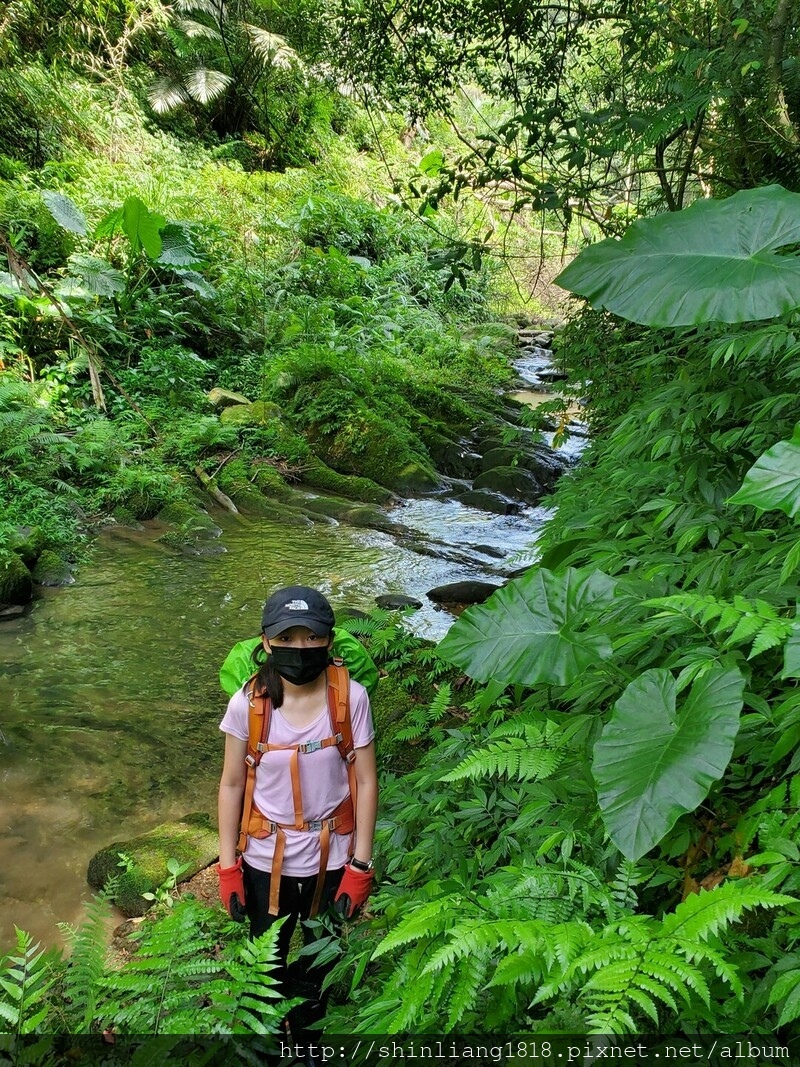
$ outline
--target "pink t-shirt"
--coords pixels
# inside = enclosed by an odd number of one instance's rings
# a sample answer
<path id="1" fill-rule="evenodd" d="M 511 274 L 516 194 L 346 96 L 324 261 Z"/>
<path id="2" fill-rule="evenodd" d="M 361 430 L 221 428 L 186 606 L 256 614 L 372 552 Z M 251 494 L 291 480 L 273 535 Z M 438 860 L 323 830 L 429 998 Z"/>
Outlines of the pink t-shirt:
<path id="1" fill-rule="evenodd" d="M 310 821 L 328 818 L 349 792 L 347 767 L 337 748 L 331 747 L 299 755 L 299 767 L 304 819 Z M 261 813 L 277 823 L 295 823 L 289 765 L 291 751 L 264 752 L 256 771 L 254 802 Z M 320 865 L 320 838 L 317 832 L 287 829 L 282 874 L 300 877 L 318 873 Z M 269 744 L 301 744 L 331 736 L 331 726 L 327 705 L 322 703 L 318 718 L 300 730 L 292 727 L 277 708 L 272 711 L 269 736 Z M 362 685 L 350 679 L 350 703 L 353 743 L 356 750 L 368 745 L 375 737 L 368 695 Z M 249 704 L 244 687 L 232 696 L 220 726 L 222 731 L 242 740 L 248 741 Z M 245 859 L 253 868 L 270 872 L 275 846 L 275 834 L 262 839 L 248 837 Z M 349 856 L 351 834 L 330 834 L 330 847 L 327 868 L 331 870 L 344 866 Z"/>

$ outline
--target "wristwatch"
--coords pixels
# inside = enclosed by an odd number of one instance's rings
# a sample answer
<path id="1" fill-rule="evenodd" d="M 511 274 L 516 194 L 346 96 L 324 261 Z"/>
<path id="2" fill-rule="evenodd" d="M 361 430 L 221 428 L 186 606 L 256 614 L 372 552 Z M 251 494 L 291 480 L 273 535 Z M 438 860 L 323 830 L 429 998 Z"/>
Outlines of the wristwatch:
<path id="1" fill-rule="evenodd" d="M 350 861 L 350 865 L 359 871 L 368 872 L 373 870 L 375 860 L 371 859 L 367 862 L 360 861 L 354 857 Z"/>

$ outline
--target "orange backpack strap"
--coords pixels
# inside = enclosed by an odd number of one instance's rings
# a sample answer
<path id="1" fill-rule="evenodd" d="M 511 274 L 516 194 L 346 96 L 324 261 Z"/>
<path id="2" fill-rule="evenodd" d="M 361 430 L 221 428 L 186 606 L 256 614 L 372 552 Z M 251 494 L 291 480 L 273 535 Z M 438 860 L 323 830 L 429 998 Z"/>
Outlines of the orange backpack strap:
<path id="1" fill-rule="evenodd" d="M 244 853 L 247 845 L 247 828 L 250 822 L 255 788 L 256 770 L 263 754 L 261 747 L 269 734 L 272 708 L 270 700 L 266 696 L 254 697 L 255 674 L 248 682 L 247 694 L 249 707 L 248 726 L 248 747 L 245 759 L 247 766 L 247 773 L 240 824 L 240 829 L 237 848 L 240 853 Z"/>
<path id="2" fill-rule="evenodd" d="M 328 668 L 329 706 L 334 734 L 341 734 L 341 739 L 337 745 L 339 751 L 347 766 L 349 787 L 352 802 L 354 817 L 357 809 L 357 783 L 355 769 L 356 752 L 353 743 L 350 698 L 350 680 L 348 670 L 342 665 L 335 662 Z"/>

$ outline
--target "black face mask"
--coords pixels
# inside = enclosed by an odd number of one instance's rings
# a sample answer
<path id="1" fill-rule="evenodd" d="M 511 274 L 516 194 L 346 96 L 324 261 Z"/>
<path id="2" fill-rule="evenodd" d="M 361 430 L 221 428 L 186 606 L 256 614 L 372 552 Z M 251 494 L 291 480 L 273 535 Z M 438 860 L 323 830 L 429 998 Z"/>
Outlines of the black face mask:
<path id="1" fill-rule="evenodd" d="M 294 647 L 283 647 L 279 645 L 271 648 L 270 659 L 281 678 L 295 685 L 304 685 L 316 680 L 328 664 L 329 658 L 329 648 L 319 646 L 298 648 Z"/>

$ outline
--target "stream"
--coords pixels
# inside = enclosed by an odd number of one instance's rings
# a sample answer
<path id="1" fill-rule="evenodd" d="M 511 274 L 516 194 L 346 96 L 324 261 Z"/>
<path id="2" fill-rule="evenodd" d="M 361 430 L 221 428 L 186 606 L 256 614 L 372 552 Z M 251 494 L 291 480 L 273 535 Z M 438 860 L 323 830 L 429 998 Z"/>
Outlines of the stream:
<path id="1" fill-rule="evenodd" d="M 500 584 L 511 571 L 533 560 L 537 535 L 551 512 L 547 507 L 524 507 L 518 516 L 499 516 L 465 506 L 441 495 L 408 500 L 390 512 L 390 519 L 419 534 L 421 544 L 383 532 L 320 523 L 306 528 L 214 512 L 225 553 L 207 557 L 176 554 L 155 541 L 164 528 L 151 523 L 138 530 L 113 526 L 100 535 L 72 587 L 40 590 L 26 615 L 0 622 L 0 782 L 0 954 L 13 944 L 15 924 L 46 944 L 61 944 L 58 922 L 79 922 L 82 902 L 92 897 L 85 880 L 89 859 L 99 848 L 191 811 L 214 811 L 223 745 L 217 726 L 226 705 L 215 675 L 231 644 L 258 633 L 262 603 L 278 585 L 298 583 L 318 586 L 337 609 L 373 607 L 376 595 L 401 592 L 424 602 L 408 623 L 417 634 L 436 639 L 445 633 L 454 617 L 425 598 L 426 591 L 440 584 L 470 579 Z M 578 451 L 582 442 L 572 438 L 568 450 Z"/>

